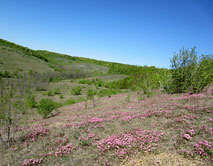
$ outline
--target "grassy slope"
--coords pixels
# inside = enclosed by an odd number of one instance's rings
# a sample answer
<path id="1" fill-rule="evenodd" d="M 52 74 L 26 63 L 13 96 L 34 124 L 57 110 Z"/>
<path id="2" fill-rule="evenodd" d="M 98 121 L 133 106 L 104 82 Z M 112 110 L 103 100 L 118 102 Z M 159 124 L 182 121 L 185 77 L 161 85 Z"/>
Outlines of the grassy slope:
<path id="1" fill-rule="evenodd" d="M 0 63 L 1 61 L 0 67 L 0 71 L 4 71 L 6 70 L 10 72 L 15 72 L 18 70 L 24 71 L 27 72 L 30 70 L 40 72 L 38 73 L 51 72 L 55 71 L 53 69 L 49 67 L 47 63 L 35 57 L 26 56 L 25 54 L 19 51 L 16 51 L 3 46 L 0 46 Z"/>
<path id="2" fill-rule="evenodd" d="M 109 81 L 118 80 L 122 78 L 126 77 L 126 75 L 118 74 L 108 74 L 108 67 L 91 63 L 86 63 L 86 61 L 82 61 L 77 57 L 73 57 L 66 55 L 56 53 L 47 51 L 40 51 L 42 50 L 35 51 L 25 47 L 0 39 L 0 72 L 8 71 L 12 73 L 19 71 L 19 73 L 27 73 L 31 70 L 40 73 L 45 73 L 49 72 L 53 73 L 56 72 L 55 69 L 60 72 L 78 71 L 83 72 L 89 72 L 99 76 L 94 77 L 90 77 L 90 79 L 95 78 L 103 79 L 105 81 Z M 89 88 L 95 89 L 95 85 L 82 85 L 78 84 L 78 80 L 73 81 L 67 80 L 63 80 L 59 82 L 52 82 L 48 84 L 45 91 L 37 91 L 34 93 L 37 102 L 44 98 L 49 98 L 57 102 L 64 104 L 68 99 L 73 98 L 76 100 L 80 99 L 86 99 L 86 93 Z M 79 86 L 82 88 L 81 95 L 75 96 L 71 94 L 71 88 Z M 54 94 L 54 91 L 58 87 L 60 94 Z M 52 95 L 48 96 L 48 91 L 52 91 Z M 44 56 L 44 59 L 39 58 Z M 104 89 L 101 86 L 100 89 Z M 61 94 L 64 97 L 60 97 Z"/>
<path id="3" fill-rule="evenodd" d="M 8 48 L 16 52 L 20 52 L 31 57 L 35 57 L 43 61 L 48 63 L 48 66 L 52 68 L 56 71 L 62 72 L 66 72 L 68 70 L 78 70 L 91 71 L 97 74 L 97 72 L 100 74 L 112 73 L 115 74 L 131 74 L 148 72 L 153 74 L 156 73 L 167 71 L 169 69 L 163 69 L 157 68 L 153 66 L 150 67 L 146 66 L 141 66 L 122 64 L 113 62 L 109 62 L 98 60 L 80 57 L 75 57 L 64 54 L 61 54 L 48 51 L 38 50 L 33 50 L 26 47 L 24 47 L 2 39 L 0 39 L 0 46 L 3 46 Z"/>
<path id="4" fill-rule="evenodd" d="M 44 51 L 38 50 L 37 52 L 43 55 L 48 58 L 50 63 L 60 66 L 63 70 L 67 71 L 68 70 L 74 70 L 85 71 L 101 73 L 106 74 L 108 71 L 108 67 L 103 66 L 94 64 L 79 62 L 81 61 L 77 60 L 77 57 L 72 57 L 67 55 L 55 53 L 54 52 Z"/>
<path id="5" fill-rule="evenodd" d="M 48 84 L 46 91 L 37 91 L 34 93 L 36 97 L 36 101 L 39 102 L 41 99 L 48 98 L 60 103 L 64 104 L 68 99 L 72 98 L 76 100 L 76 101 L 80 99 L 86 99 L 87 97 L 87 90 L 90 89 L 95 89 L 98 91 L 102 90 L 103 89 L 107 89 L 104 87 L 98 87 L 98 90 L 97 87 L 93 84 L 90 85 L 86 84 L 79 84 L 79 80 L 81 79 L 77 79 L 75 80 L 64 80 L 57 82 L 52 82 Z M 127 75 L 116 74 L 118 75 L 111 74 L 107 75 L 104 75 L 87 78 L 90 79 L 97 78 L 102 80 L 106 82 L 119 80 L 119 79 L 127 77 L 125 76 Z M 81 95 L 75 95 L 71 94 L 72 88 L 76 88 L 74 87 L 80 87 L 81 89 Z M 57 87 L 59 90 L 59 94 L 54 94 L 54 91 Z M 52 91 L 52 96 L 48 96 L 48 92 Z M 62 94 L 63 98 L 60 97 Z"/>
<path id="6" fill-rule="evenodd" d="M 116 81 L 120 79 L 126 78 L 128 75 L 120 74 L 109 74 L 105 75 L 97 76 L 93 77 L 94 78 L 102 79 L 104 81 Z"/>
<path id="7" fill-rule="evenodd" d="M 51 52 L 45 51 L 35 51 L 25 47 L 0 39 L 0 71 L 3 72 L 7 70 L 7 71 L 11 72 L 15 72 L 18 70 L 25 72 L 27 72 L 30 70 L 36 71 L 40 73 L 53 72 L 54 70 L 56 71 L 63 72 L 76 71 L 97 73 L 106 74 L 108 71 L 108 67 L 103 66 L 84 62 L 76 61 L 76 58 L 66 55 Z"/>
<path id="8" fill-rule="evenodd" d="M 162 165 L 211 165 L 212 149 L 203 147 L 208 154 L 207 156 L 199 156 L 194 145 L 200 141 L 206 140 L 212 143 L 211 132 L 212 128 L 213 106 L 213 87 L 204 93 L 196 95 L 182 94 L 176 95 L 158 94 L 151 98 L 146 98 L 143 100 L 138 100 L 138 96 L 134 93 L 130 95 L 124 94 L 101 98 L 98 103 L 97 107 L 93 108 L 91 102 L 88 103 L 88 108 L 84 109 L 84 102 L 61 108 L 60 114 L 51 118 L 43 120 L 39 117 L 34 116 L 34 120 L 29 125 L 30 128 L 27 127 L 18 133 L 24 132 L 16 139 L 18 140 L 12 147 L 6 151 L 2 149 L 0 153 L 2 158 L 0 161 L 0 165 L 18 165 L 29 159 L 42 159 L 42 165 L 51 165 L 58 164 L 58 166 L 67 165 L 83 166 L 100 165 L 135 165 L 142 165 L 147 166 L 151 164 Z M 183 136 L 193 129 L 194 133 L 190 134 L 191 139 L 187 139 Z M 104 144 L 100 143 L 104 141 L 108 141 L 108 147 Z M 32 133 L 37 133 L 33 138 Z M 44 133 L 48 129 L 47 135 Z M 148 152 L 150 147 L 151 152 Z"/>

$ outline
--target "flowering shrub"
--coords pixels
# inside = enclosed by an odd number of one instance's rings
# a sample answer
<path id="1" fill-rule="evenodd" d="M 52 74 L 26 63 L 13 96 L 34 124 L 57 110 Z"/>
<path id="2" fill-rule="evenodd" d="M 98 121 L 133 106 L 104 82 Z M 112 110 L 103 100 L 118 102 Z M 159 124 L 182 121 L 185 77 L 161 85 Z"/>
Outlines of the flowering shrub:
<path id="1" fill-rule="evenodd" d="M 184 134 L 184 138 L 187 140 L 190 140 L 191 138 L 192 137 L 188 134 Z"/>
<path id="2" fill-rule="evenodd" d="M 60 157 L 58 156 L 62 157 L 64 154 L 68 154 L 67 153 L 72 151 L 73 150 L 72 145 L 71 143 L 67 143 L 69 144 L 62 146 L 64 145 L 59 146 L 55 152 L 55 157 Z"/>
<path id="3" fill-rule="evenodd" d="M 92 141 L 91 143 L 92 139 L 95 139 L 96 134 L 92 133 L 91 134 L 88 130 L 87 136 L 81 136 L 77 139 L 81 142 L 79 144 L 82 148 L 83 146 L 87 146 L 91 145 Z"/>
<path id="4" fill-rule="evenodd" d="M 109 137 L 98 142 L 97 145 L 100 151 L 105 152 L 109 150 L 113 150 L 118 157 L 121 158 L 122 158 L 129 155 L 129 152 L 133 149 L 137 148 L 141 150 L 148 151 L 148 152 L 156 148 L 157 145 L 159 141 L 163 134 L 162 132 L 154 131 L 148 131 L 140 129 L 133 129 L 135 130 L 125 133 L 120 133 L 117 135 L 112 135 Z"/>
<path id="5" fill-rule="evenodd" d="M 41 166 L 41 164 L 43 160 L 43 158 L 39 158 L 41 159 L 33 159 L 25 160 L 22 165 L 23 166 L 35 166 L 36 165 Z"/>
<path id="6" fill-rule="evenodd" d="M 91 124 L 95 123 L 99 123 L 104 121 L 104 119 L 96 117 L 90 119 L 89 118 L 88 123 L 93 123 Z"/>
<path id="7" fill-rule="evenodd" d="M 195 134 L 195 130 L 193 129 L 189 130 L 186 131 L 188 132 L 190 136 L 194 136 Z"/>
<path id="8" fill-rule="evenodd" d="M 44 123 L 42 124 L 38 124 L 40 125 L 33 126 L 29 129 L 30 131 L 31 132 L 27 134 L 26 139 L 32 141 L 33 143 L 36 139 L 37 138 L 41 136 L 46 136 L 48 134 L 49 130 L 48 128 L 44 128 L 45 124 Z M 27 142 L 28 141 L 24 142 L 27 143 Z"/>
<path id="9" fill-rule="evenodd" d="M 66 154 L 73 151 L 73 148 L 72 143 L 69 143 L 67 138 L 63 138 L 65 139 L 58 139 L 55 141 L 55 145 L 57 145 L 57 148 L 54 150 L 51 146 L 48 150 L 50 151 L 48 154 L 44 155 L 41 156 L 48 156 L 48 155 L 50 156 L 61 157 Z"/>
<path id="10" fill-rule="evenodd" d="M 200 141 L 196 144 L 194 145 L 195 147 L 195 152 L 200 155 L 203 156 L 207 156 L 207 155 L 211 156 L 213 153 L 213 148 L 211 144 L 211 142 L 209 142 L 206 140 L 202 141 Z"/>
<path id="11" fill-rule="evenodd" d="M 201 126 L 200 130 L 202 131 L 203 130 L 206 134 L 211 135 L 213 134 L 213 128 L 211 128 L 205 125 L 204 125 L 202 126 Z"/>
<path id="12" fill-rule="evenodd" d="M 87 137 L 80 136 L 79 139 L 79 141 L 84 140 L 88 140 L 96 136 L 96 134 L 90 133 L 88 133 Z"/>

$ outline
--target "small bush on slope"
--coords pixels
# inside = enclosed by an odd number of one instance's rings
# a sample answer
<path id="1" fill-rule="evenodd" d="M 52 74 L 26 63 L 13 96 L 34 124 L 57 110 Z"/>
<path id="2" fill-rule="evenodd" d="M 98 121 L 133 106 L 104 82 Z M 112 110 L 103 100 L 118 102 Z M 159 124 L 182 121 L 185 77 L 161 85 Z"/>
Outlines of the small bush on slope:
<path id="1" fill-rule="evenodd" d="M 71 105 L 76 103 L 75 99 L 71 98 L 67 100 L 66 99 L 65 105 Z"/>
<path id="2" fill-rule="evenodd" d="M 74 88 L 72 88 L 71 93 L 73 95 L 81 95 L 81 90 L 82 90 L 80 86 Z"/>
<path id="3" fill-rule="evenodd" d="M 33 95 L 29 95 L 27 98 L 27 107 L 31 109 L 34 108 L 36 108 L 36 104 L 37 104 L 35 100 L 35 96 Z"/>
<path id="4" fill-rule="evenodd" d="M 44 99 L 40 100 L 38 107 L 38 113 L 44 118 L 45 118 L 49 115 L 50 115 L 51 112 L 55 109 L 61 106 L 61 104 L 59 103 L 57 103 L 53 101 L 50 99 Z"/>

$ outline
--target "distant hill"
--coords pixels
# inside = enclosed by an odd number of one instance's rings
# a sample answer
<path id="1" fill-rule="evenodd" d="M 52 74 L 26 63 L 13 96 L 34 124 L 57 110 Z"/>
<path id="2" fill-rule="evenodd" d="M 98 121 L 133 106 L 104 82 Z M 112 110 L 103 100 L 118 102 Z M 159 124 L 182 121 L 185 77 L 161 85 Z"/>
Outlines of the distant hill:
<path id="1" fill-rule="evenodd" d="M 52 52 L 40 50 L 36 51 L 13 43 L 2 39 L 0 39 L 0 71 L 2 72 L 6 71 L 11 72 L 24 71 L 26 72 L 31 70 L 34 71 L 41 73 L 52 72 L 62 72 L 77 71 L 90 72 L 101 73 L 105 74 L 108 72 L 109 68 L 105 66 L 92 63 L 88 63 L 82 58 L 74 57 L 67 55 Z"/>
<path id="2" fill-rule="evenodd" d="M 41 73 L 55 73 L 59 74 L 76 73 L 82 73 L 79 75 L 85 75 L 90 76 L 112 74 L 137 75 L 135 76 L 138 77 L 138 75 L 142 75 L 146 74 L 151 75 L 158 74 L 168 70 L 169 69 L 165 69 L 157 68 L 154 66 L 149 67 L 147 66 L 140 66 L 124 64 L 112 62 L 108 62 L 104 61 L 87 58 L 71 56 L 69 55 L 52 52 L 43 50 L 33 50 L 29 48 L 1 39 L 0 40 L 0 76 L 6 76 L 10 73 L 25 73 L 31 71 Z"/>

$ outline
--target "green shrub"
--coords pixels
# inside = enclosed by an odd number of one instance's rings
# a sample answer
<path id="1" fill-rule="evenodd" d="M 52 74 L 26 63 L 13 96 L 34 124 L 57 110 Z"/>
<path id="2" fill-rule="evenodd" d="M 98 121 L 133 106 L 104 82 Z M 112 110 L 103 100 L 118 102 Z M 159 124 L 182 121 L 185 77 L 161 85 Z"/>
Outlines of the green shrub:
<path id="1" fill-rule="evenodd" d="M 153 89 L 151 83 L 150 84 L 149 80 L 147 80 L 143 82 L 141 86 L 142 86 L 142 90 L 145 96 L 146 95 L 148 98 L 153 96 Z"/>
<path id="2" fill-rule="evenodd" d="M 45 118 L 49 115 L 50 115 L 51 112 L 55 109 L 61 106 L 61 104 L 59 103 L 57 103 L 50 99 L 41 99 L 38 106 L 38 113 L 44 118 Z"/>
<path id="3" fill-rule="evenodd" d="M 60 94 L 60 89 L 59 88 L 55 88 L 54 90 L 54 94 Z"/>
<path id="4" fill-rule="evenodd" d="M 97 97 L 109 96 L 114 95 L 122 92 L 121 91 L 120 89 L 102 89 L 100 90 L 99 90 L 97 94 L 99 96 Z"/>
<path id="5" fill-rule="evenodd" d="M 76 103 L 75 99 L 71 98 L 67 100 L 66 99 L 65 105 L 71 105 Z"/>
<path id="6" fill-rule="evenodd" d="M 79 84 L 85 84 L 92 85 L 92 80 L 85 79 L 81 79 L 80 81 L 79 79 Z"/>
<path id="7" fill-rule="evenodd" d="M 89 99 L 93 99 L 97 92 L 96 90 L 90 89 L 87 91 L 87 98 Z"/>
<path id="8" fill-rule="evenodd" d="M 63 94 L 60 94 L 60 99 L 64 99 L 64 98 Z"/>
<path id="9" fill-rule="evenodd" d="M 57 102 L 54 102 L 55 107 L 58 108 L 62 106 L 62 104 Z"/>
<path id="10" fill-rule="evenodd" d="M 104 85 L 104 82 L 102 80 L 98 80 L 98 86 L 100 87 Z"/>
<path id="11" fill-rule="evenodd" d="M 81 81 L 80 79 L 78 83 L 81 84 L 85 84 L 85 79 L 81 79 Z"/>
<path id="12" fill-rule="evenodd" d="M 11 73 L 8 71 L 3 71 L 5 72 L 0 72 L 0 77 L 4 77 L 7 78 L 11 77 L 12 73 Z"/>
<path id="13" fill-rule="evenodd" d="M 106 89 L 103 89 L 99 90 L 97 94 L 98 94 L 98 97 L 103 97 L 109 95 L 110 95 L 108 90 Z"/>
<path id="14" fill-rule="evenodd" d="M 47 88 L 46 87 L 38 86 L 37 88 L 36 86 L 36 91 L 47 91 Z"/>
<path id="15" fill-rule="evenodd" d="M 74 88 L 72 88 L 71 93 L 73 95 L 81 95 L 81 90 L 82 90 L 80 86 Z"/>
<path id="16" fill-rule="evenodd" d="M 33 109 L 31 108 L 36 108 L 36 104 L 37 104 L 35 100 L 35 95 L 29 95 L 27 98 L 27 107 Z"/>
<path id="17" fill-rule="evenodd" d="M 84 139 L 80 141 L 79 145 L 82 147 L 86 146 L 90 146 L 91 144 L 92 143 L 88 140 Z"/>
<path id="18" fill-rule="evenodd" d="M 76 100 L 78 101 L 76 102 L 82 102 L 86 100 L 84 98 L 80 98 Z"/>
<path id="19" fill-rule="evenodd" d="M 90 80 L 86 80 L 86 84 L 91 85 L 92 85 L 92 81 Z"/>
<path id="20" fill-rule="evenodd" d="M 49 96 L 53 96 L 53 95 L 52 91 L 48 91 L 47 94 Z"/>

